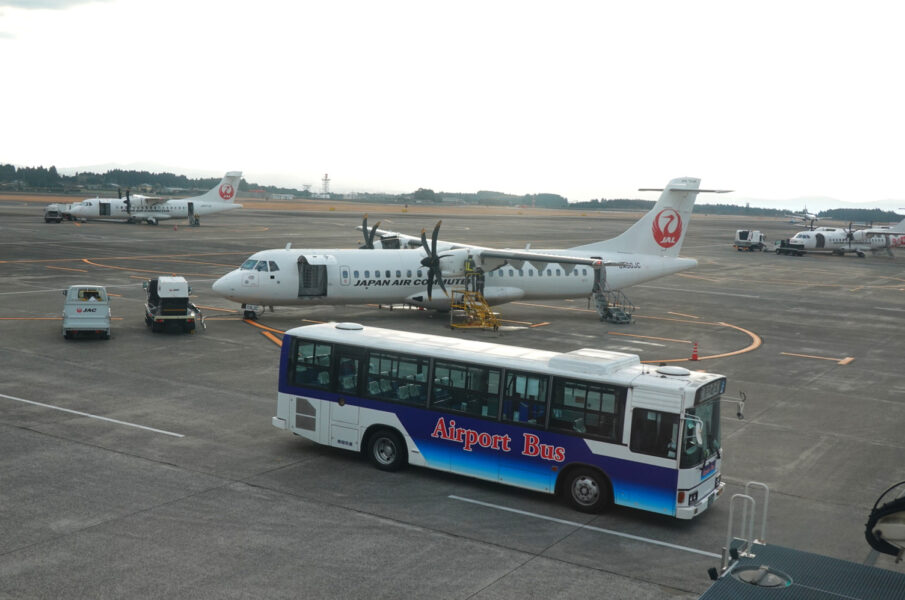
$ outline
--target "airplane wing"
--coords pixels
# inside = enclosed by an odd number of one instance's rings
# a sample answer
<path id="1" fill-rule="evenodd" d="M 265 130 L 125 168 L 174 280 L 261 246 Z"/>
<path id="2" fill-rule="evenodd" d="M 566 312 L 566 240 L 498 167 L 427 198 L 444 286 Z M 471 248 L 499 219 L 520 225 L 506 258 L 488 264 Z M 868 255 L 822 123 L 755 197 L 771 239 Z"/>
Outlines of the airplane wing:
<path id="1" fill-rule="evenodd" d="M 526 250 L 496 249 L 461 243 L 443 241 L 437 239 L 437 253 L 441 252 L 460 249 L 467 249 L 486 273 L 509 263 L 519 270 L 526 261 L 535 264 L 560 264 L 568 274 L 577 265 L 587 265 L 596 268 L 608 266 L 623 266 L 627 264 L 623 262 L 609 262 L 593 258 L 574 256 L 542 253 Z M 372 243 L 376 237 L 382 243 L 387 240 L 398 239 L 400 248 L 415 248 L 422 247 L 422 241 L 420 237 L 413 236 L 394 231 L 386 230 L 375 227 L 368 231 L 366 223 L 355 228 L 366 233 L 366 240 L 370 234 Z"/>

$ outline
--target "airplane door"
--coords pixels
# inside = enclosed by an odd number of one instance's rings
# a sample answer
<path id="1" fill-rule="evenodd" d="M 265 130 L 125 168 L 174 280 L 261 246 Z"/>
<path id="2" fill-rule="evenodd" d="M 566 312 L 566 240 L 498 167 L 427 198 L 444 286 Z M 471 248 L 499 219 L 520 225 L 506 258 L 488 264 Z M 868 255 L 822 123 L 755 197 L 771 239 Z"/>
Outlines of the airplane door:
<path id="1" fill-rule="evenodd" d="M 190 201 L 188 202 L 187 203 L 187 214 L 189 219 L 191 220 L 194 216 L 194 203 Z"/>
<path id="2" fill-rule="evenodd" d="M 350 285 L 351 277 L 351 272 L 350 267 L 346 266 L 340 266 L 340 282 L 342 286 L 346 286 Z"/>
<path id="3" fill-rule="evenodd" d="M 822 233 L 817 233 L 815 237 L 816 237 L 816 247 L 819 248 L 825 248 L 825 237 Z"/>
<path id="4" fill-rule="evenodd" d="M 110 202 L 99 202 L 99 216 L 111 216 Z"/>

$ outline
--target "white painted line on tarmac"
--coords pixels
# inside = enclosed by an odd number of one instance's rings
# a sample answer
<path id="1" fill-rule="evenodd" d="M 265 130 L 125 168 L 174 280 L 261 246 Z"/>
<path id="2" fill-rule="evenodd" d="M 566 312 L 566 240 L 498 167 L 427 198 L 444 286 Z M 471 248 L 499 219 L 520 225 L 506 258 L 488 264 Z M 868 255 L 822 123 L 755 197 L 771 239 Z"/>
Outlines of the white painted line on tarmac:
<path id="1" fill-rule="evenodd" d="M 713 558 L 720 559 L 721 555 L 697 549 L 643 537 L 566 520 L 485 502 L 449 494 L 448 498 L 499 510 L 579 528 L 602 533 L 669 548 L 701 555 Z"/>
<path id="2" fill-rule="evenodd" d="M 176 433 L 118 420 L 110 418 L 65 408 L 60 407 L 7 395 L 0 393 L 0 397 L 24 403 L 51 409 L 86 417 L 96 419 L 149 431 L 179 438 L 186 437 L 182 434 Z"/>
<path id="3" fill-rule="evenodd" d="M 715 295 L 737 297 L 759 299 L 760 295 L 755 295 L 732 293 L 711 291 L 707 291 L 698 289 L 689 289 L 668 287 L 664 287 L 648 285 L 638 285 L 634 287 L 659 290 L 664 291 L 669 291 L 684 292 L 696 294 L 700 294 Z"/>

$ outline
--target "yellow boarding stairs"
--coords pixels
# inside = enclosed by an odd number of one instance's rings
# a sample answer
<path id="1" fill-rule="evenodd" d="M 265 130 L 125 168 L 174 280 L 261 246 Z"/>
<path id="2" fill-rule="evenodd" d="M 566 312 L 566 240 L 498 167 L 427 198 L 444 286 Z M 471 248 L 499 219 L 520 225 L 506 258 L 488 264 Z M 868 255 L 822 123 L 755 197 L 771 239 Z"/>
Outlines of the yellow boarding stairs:
<path id="1" fill-rule="evenodd" d="M 483 272 L 472 269 L 470 264 L 466 263 L 466 271 L 465 275 L 466 283 L 465 288 L 451 289 L 450 324 L 451 329 L 462 328 L 472 328 L 491 329 L 495 332 L 499 332 L 500 322 L 498 315 L 494 313 L 480 291 L 483 287 Z"/>

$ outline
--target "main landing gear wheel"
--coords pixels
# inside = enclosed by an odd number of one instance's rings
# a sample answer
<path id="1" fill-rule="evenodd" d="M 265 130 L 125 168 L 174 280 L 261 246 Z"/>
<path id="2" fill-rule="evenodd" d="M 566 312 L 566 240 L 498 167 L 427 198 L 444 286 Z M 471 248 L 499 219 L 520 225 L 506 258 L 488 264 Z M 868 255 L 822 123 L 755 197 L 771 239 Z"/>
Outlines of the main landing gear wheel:
<path id="1" fill-rule="evenodd" d="M 378 469 L 386 471 L 397 471 L 407 463 L 406 456 L 407 452 L 404 440 L 394 431 L 382 429 L 371 434 L 368 442 L 367 449 L 369 459 Z"/>
<path id="2" fill-rule="evenodd" d="M 563 490 L 569 503 L 579 511 L 590 513 L 600 512 L 609 506 L 611 502 L 611 495 L 609 483 L 605 476 L 595 470 L 587 468 L 578 468 L 569 473 Z"/>

